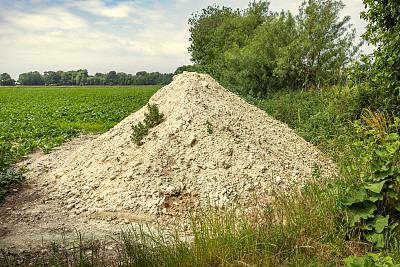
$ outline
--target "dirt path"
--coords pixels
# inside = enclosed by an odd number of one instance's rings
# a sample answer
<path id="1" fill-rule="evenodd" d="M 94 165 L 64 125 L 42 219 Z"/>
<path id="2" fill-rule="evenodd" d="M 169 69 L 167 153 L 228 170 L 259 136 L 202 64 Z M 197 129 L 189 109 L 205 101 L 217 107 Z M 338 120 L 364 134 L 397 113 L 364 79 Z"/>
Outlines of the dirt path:
<path id="1" fill-rule="evenodd" d="M 91 141 L 99 136 L 86 135 L 75 138 L 61 145 L 53 150 L 48 154 L 38 151 L 28 155 L 18 164 L 22 166 L 29 163 L 28 170 L 25 174 L 26 179 L 23 184 L 12 192 L 0 206 L 0 248 L 7 250 L 18 252 L 27 251 L 32 249 L 37 250 L 45 247 L 53 242 L 66 242 L 77 240 L 77 233 L 81 233 L 85 237 L 90 238 L 93 236 L 100 238 L 112 237 L 120 233 L 121 227 L 133 223 L 128 216 L 125 219 L 121 213 L 118 219 L 116 214 L 106 214 L 101 218 L 95 218 L 85 215 L 80 216 L 75 214 L 72 217 L 71 214 L 65 207 L 61 205 L 58 199 L 49 199 L 49 193 L 54 181 L 48 181 L 45 174 L 60 167 L 68 156 L 73 152 L 86 143 Z"/>

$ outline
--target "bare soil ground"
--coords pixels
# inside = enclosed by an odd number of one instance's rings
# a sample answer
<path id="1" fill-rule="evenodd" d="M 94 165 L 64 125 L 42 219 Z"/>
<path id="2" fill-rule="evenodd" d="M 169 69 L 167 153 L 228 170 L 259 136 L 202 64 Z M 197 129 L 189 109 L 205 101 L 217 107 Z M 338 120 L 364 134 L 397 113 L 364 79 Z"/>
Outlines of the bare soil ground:
<path id="1" fill-rule="evenodd" d="M 73 139 L 61 145 L 53 150 L 49 154 L 45 154 L 41 151 L 37 151 L 26 156 L 18 165 L 23 166 L 29 163 L 28 170 L 25 174 L 26 179 L 21 186 L 15 188 L 11 194 L 7 196 L 6 201 L 0 204 L 0 248 L 10 251 L 19 252 L 34 250 L 36 251 L 41 248 L 46 248 L 50 243 L 72 242 L 78 239 L 78 233 L 89 239 L 93 237 L 106 239 L 114 237 L 119 234 L 122 226 L 132 223 L 129 217 L 123 214 L 103 214 L 103 216 L 93 217 L 85 215 L 80 216 L 75 214 L 71 218 L 71 213 L 56 199 L 48 199 L 48 195 L 52 186 L 52 183 L 45 174 L 50 171 L 59 168 L 70 154 L 83 145 L 99 136 L 93 135 L 85 135 Z"/>

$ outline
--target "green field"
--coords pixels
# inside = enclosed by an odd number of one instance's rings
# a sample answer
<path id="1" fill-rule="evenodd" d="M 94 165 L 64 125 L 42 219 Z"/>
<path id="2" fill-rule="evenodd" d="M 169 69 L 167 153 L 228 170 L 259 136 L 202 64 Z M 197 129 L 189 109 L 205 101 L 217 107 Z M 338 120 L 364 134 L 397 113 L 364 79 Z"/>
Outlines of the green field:
<path id="1" fill-rule="evenodd" d="M 146 104 L 149 99 L 161 86 L 152 87 L 0 87 L 0 144 L 4 153 L 4 147 L 12 145 L 12 150 L 2 157 L 6 156 L 13 162 L 38 147 L 47 152 L 67 139 L 84 132 L 99 133 L 106 132 L 120 121 Z"/>

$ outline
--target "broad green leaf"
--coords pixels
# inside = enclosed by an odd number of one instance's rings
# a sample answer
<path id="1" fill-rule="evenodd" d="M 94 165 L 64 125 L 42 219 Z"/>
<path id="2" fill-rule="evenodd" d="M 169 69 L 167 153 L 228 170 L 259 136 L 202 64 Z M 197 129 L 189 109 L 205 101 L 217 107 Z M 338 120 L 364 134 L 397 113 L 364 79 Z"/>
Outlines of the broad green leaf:
<path id="1" fill-rule="evenodd" d="M 379 248 L 384 248 L 385 243 L 384 236 L 382 233 L 378 234 L 378 233 L 373 232 L 371 233 L 367 233 L 365 236 L 366 240 L 372 243 L 374 247 Z"/>
<path id="2" fill-rule="evenodd" d="M 363 186 L 367 189 L 371 191 L 376 193 L 380 193 L 381 192 L 384 185 L 387 181 L 388 180 L 384 180 L 379 182 L 373 182 L 367 183 Z"/>
<path id="3" fill-rule="evenodd" d="M 353 204 L 362 202 L 368 199 L 368 195 L 366 190 L 363 186 L 359 189 L 350 191 L 344 198 L 343 203 L 343 204 L 347 206 L 351 206 Z"/>
<path id="4" fill-rule="evenodd" d="M 380 215 L 376 215 L 372 221 L 371 220 L 371 224 L 375 229 L 375 230 L 378 234 L 383 232 L 383 231 L 388 225 L 389 215 L 388 215 L 385 217 L 384 217 Z"/>
<path id="5" fill-rule="evenodd" d="M 379 193 L 376 193 L 371 191 L 369 194 L 370 195 L 368 199 L 368 200 L 372 202 L 377 202 L 375 201 L 381 200 L 382 202 L 383 198 L 383 194 Z"/>
<path id="6" fill-rule="evenodd" d="M 376 163 L 371 163 L 371 169 L 372 173 L 374 173 L 380 170 L 381 170 L 381 165 L 380 165 Z"/>
<path id="7" fill-rule="evenodd" d="M 343 260 L 347 265 L 349 267 L 362 267 L 366 266 L 366 261 L 364 257 L 350 256 L 347 258 L 343 259 Z"/>
<path id="8" fill-rule="evenodd" d="M 390 187 L 388 190 L 388 196 L 391 198 L 393 198 L 397 200 L 399 199 L 399 194 L 392 189 Z"/>
<path id="9" fill-rule="evenodd" d="M 391 166 L 387 169 L 389 170 L 383 171 L 378 171 L 374 172 L 374 173 L 373 177 L 378 180 L 381 180 L 393 175 L 394 174 L 394 170 L 395 170 L 394 166 Z"/>
<path id="10" fill-rule="evenodd" d="M 384 157 L 388 155 L 388 151 L 387 153 L 386 149 L 379 148 L 381 149 L 375 149 L 374 151 L 376 155 L 383 158 Z"/>
<path id="11" fill-rule="evenodd" d="M 364 208 L 357 206 L 352 206 L 348 208 L 347 214 L 349 218 L 351 227 L 354 227 L 357 222 L 358 224 L 361 220 L 365 220 L 370 218 L 374 218 L 374 211 L 378 209 L 377 208 L 376 205 L 370 202 L 366 202 L 368 203 L 365 203 Z"/>
<path id="12" fill-rule="evenodd" d="M 399 211 L 400 211 L 400 202 L 398 202 L 394 204 L 395 209 Z"/>

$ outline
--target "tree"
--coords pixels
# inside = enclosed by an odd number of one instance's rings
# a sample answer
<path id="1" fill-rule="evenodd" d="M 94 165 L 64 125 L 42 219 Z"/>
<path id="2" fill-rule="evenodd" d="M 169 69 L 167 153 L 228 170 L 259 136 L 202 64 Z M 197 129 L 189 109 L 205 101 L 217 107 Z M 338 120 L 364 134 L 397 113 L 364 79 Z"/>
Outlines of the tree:
<path id="1" fill-rule="evenodd" d="M 179 67 L 175 70 L 174 75 L 181 74 L 185 71 L 192 72 L 198 72 L 199 70 L 199 68 L 195 65 L 183 65 Z"/>
<path id="2" fill-rule="evenodd" d="M 34 72 L 23 73 L 19 75 L 19 77 L 18 82 L 23 85 L 45 85 L 45 81 L 42 75 L 37 71 L 32 71 Z"/>
<path id="3" fill-rule="evenodd" d="M 353 45 L 355 37 L 355 30 L 349 22 L 351 17 L 347 16 L 340 20 L 339 17 L 339 12 L 343 9 L 344 5 L 341 0 L 305 0 L 300 7 L 299 14 L 297 18 L 302 47 L 300 53 L 302 55 L 303 71 L 305 75 L 308 75 L 308 79 L 314 86 L 318 87 L 324 83 L 329 83 L 331 78 L 339 71 L 349 64 L 356 54 L 362 44 L 357 45 Z"/>
<path id="4" fill-rule="evenodd" d="M 106 84 L 109 85 L 114 85 L 118 84 L 118 77 L 116 71 L 110 71 L 106 76 Z"/>
<path id="5" fill-rule="evenodd" d="M 289 12 L 271 13 L 268 8 L 270 4 L 265 1 L 253 2 L 243 11 L 238 10 L 234 11 L 228 7 L 211 6 L 194 15 L 189 20 L 191 34 L 189 51 L 192 56 L 192 60 L 198 68 L 210 74 L 226 86 L 246 94 L 264 95 L 283 88 L 298 88 L 307 80 L 315 87 L 320 87 L 324 84 L 333 83 L 342 69 L 346 67 L 356 55 L 361 44 L 353 45 L 355 37 L 355 30 L 349 22 L 350 17 L 339 18 L 339 13 L 344 6 L 341 0 L 305 0 L 299 9 L 299 15 L 295 17 Z"/>
<path id="6" fill-rule="evenodd" d="M 189 30 L 191 34 L 190 38 L 191 44 L 188 50 L 191 54 L 191 60 L 196 64 L 201 65 L 205 72 L 217 77 L 221 76 L 221 68 L 224 63 L 225 52 L 234 47 L 242 47 L 246 44 L 248 40 L 253 34 L 257 27 L 264 23 L 268 15 L 269 2 L 265 1 L 250 3 L 247 9 L 242 11 L 238 10 L 233 10 L 229 7 L 220 7 L 216 5 L 210 6 L 203 10 L 199 13 L 193 14 L 189 21 L 190 28 Z"/>
<path id="7" fill-rule="evenodd" d="M 225 53 L 225 66 L 222 77 L 222 82 L 229 87 L 234 88 L 242 93 L 261 96 L 265 96 L 269 93 L 285 87 L 298 85 L 299 81 L 299 66 L 298 45 L 293 45 L 298 43 L 296 23 L 294 18 L 289 11 L 279 13 L 271 14 L 263 25 L 258 27 L 248 44 L 242 48 L 237 47 Z"/>
<path id="8" fill-rule="evenodd" d="M 117 75 L 117 83 L 115 84 L 122 85 L 128 85 L 128 78 L 127 74 L 122 72 L 118 72 Z"/>
<path id="9" fill-rule="evenodd" d="M 64 72 L 61 74 L 60 85 L 75 85 L 75 81 L 76 73 L 75 71 L 66 71 L 68 72 Z"/>
<path id="10" fill-rule="evenodd" d="M 89 74 L 88 76 L 88 71 L 85 69 L 81 69 L 76 72 L 75 81 L 75 85 L 81 86 L 86 85 L 87 85 L 87 81 Z"/>
<path id="11" fill-rule="evenodd" d="M 11 78 L 11 77 L 8 73 L 4 73 L 0 75 L 0 86 L 14 86 L 15 84 L 15 80 Z"/>
<path id="12" fill-rule="evenodd" d="M 60 85 L 61 79 L 61 75 L 62 71 L 56 71 L 58 72 L 50 71 L 46 71 L 43 76 L 45 83 L 45 85 Z"/>
<path id="13" fill-rule="evenodd" d="M 389 109 L 393 111 L 395 115 L 400 116 L 400 23 L 400 6 L 398 0 L 363 0 L 364 5 L 369 10 L 361 13 L 361 17 L 368 21 L 367 30 L 362 36 L 366 41 L 373 45 L 377 46 L 377 49 L 370 55 L 363 57 L 364 63 L 371 67 L 364 73 L 368 78 L 368 86 L 372 88 L 371 97 L 376 99 L 371 101 L 374 108 Z"/>

